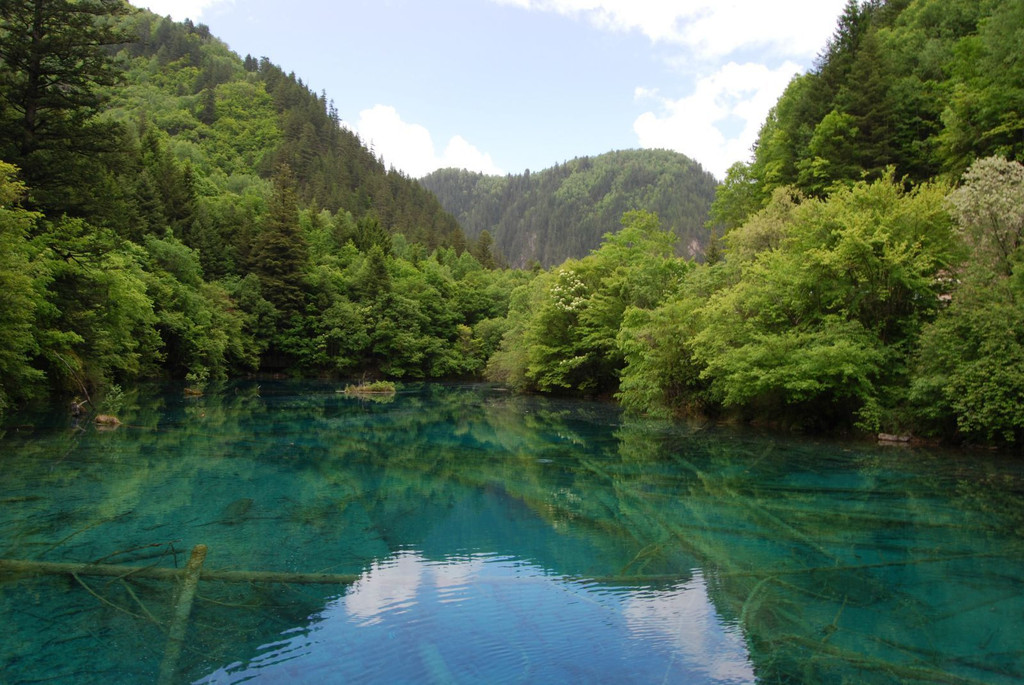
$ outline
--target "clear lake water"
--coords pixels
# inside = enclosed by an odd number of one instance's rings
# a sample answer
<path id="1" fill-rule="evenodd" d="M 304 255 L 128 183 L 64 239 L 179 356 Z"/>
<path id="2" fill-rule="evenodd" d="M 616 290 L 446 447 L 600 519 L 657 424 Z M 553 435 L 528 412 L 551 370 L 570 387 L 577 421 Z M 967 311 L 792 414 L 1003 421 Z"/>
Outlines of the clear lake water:
<path id="1" fill-rule="evenodd" d="M 749 430 L 629 417 L 610 403 L 519 396 L 478 384 L 406 384 L 393 396 L 352 397 L 329 382 L 249 381 L 212 386 L 201 397 L 186 397 L 180 385 L 147 386 L 126 395 L 116 430 L 75 423 L 63 412 L 12 416 L 0 439 L 0 559 L 30 563 L 19 571 L 0 570 L 0 681 L 3 685 L 199 683 L 1024 683 L 1024 459 L 980 451 L 931 450 L 787 437 Z M 172 636 L 183 580 L 144 577 L 133 568 L 182 568 L 199 543 L 209 549 L 176 653 Z M 58 572 L 42 563 L 122 565 L 121 577 Z M 216 571 L 283 572 L 295 576 L 287 582 L 216 579 Z M 337 575 L 338 582 L 307 583 L 301 574 Z"/>

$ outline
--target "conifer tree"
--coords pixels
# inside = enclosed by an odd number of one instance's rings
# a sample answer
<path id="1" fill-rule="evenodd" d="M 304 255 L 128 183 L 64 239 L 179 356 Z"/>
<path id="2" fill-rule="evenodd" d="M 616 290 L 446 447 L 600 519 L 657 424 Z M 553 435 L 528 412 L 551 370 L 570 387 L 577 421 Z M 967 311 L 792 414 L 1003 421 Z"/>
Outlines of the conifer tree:
<path id="1" fill-rule="evenodd" d="M 298 313 L 302 311 L 304 300 L 304 282 L 308 256 L 308 248 L 300 227 L 294 175 L 288 165 L 282 165 L 274 176 L 274 191 L 262 229 L 255 241 L 251 258 L 253 272 L 259 277 L 263 292 L 279 311 L 285 314 Z"/>
<path id="2" fill-rule="evenodd" d="M 496 268 L 496 261 L 492 253 L 493 239 L 489 231 L 485 229 L 479 235 L 472 251 L 473 256 L 477 259 L 484 268 L 491 269 Z"/>
<path id="3" fill-rule="evenodd" d="M 104 99 L 101 88 L 115 84 L 118 77 L 106 48 L 127 41 L 111 19 L 126 12 L 128 6 L 120 0 L 4 0 L 0 5 L 0 157 L 19 166 L 32 192 L 31 201 L 40 209 L 81 214 L 79 205 L 89 202 L 89 194 L 81 191 L 82 181 L 93 178 L 97 155 L 109 151 L 119 138 L 111 130 L 112 124 L 95 121 Z"/>

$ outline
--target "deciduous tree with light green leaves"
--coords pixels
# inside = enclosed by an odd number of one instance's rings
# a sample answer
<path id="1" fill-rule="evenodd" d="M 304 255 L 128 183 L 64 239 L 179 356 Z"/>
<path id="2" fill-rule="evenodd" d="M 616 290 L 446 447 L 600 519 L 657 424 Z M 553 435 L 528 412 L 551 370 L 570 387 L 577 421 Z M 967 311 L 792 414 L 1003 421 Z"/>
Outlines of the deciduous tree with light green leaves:
<path id="1" fill-rule="evenodd" d="M 27 236 L 38 215 L 21 208 L 20 203 L 26 192 L 25 185 L 16 179 L 17 168 L 0 161 L 0 291 L 4 294 L 0 299 L 0 414 L 11 400 L 23 398 L 42 378 L 42 372 L 31 365 L 31 356 L 38 352 L 38 346 L 34 333 L 37 312 L 42 303 L 41 293 L 35 288 L 40 272 Z"/>
<path id="2" fill-rule="evenodd" d="M 971 252 L 964 267 L 947 275 L 960 283 L 949 305 L 924 332 L 912 386 L 914 400 L 923 425 L 936 434 L 986 442 L 1014 443 L 1024 439 L 1024 269 L 1022 265 L 1024 230 L 1024 165 L 999 158 L 986 158 L 975 162 L 963 176 L 963 184 L 949 196 L 949 207 Z"/>
<path id="3" fill-rule="evenodd" d="M 618 374 L 625 361 L 617 339 L 628 308 L 649 309 L 655 307 L 674 291 L 690 264 L 673 256 L 674 234 L 661 229 L 657 217 L 649 212 L 633 211 L 622 216 L 622 231 L 606 235 L 600 248 L 581 260 L 568 260 L 555 270 L 538 276 L 516 300 L 519 304 L 511 316 L 512 326 L 487 369 L 491 378 L 542 391 L 571 390 L 590 393 L 612 392 L 617 388 Z"/>
<path id="4" fill-rule="evenodd" d="M 957 243 L 943 205 L 944 188 L 929 184 L 906 193 L 891 177 L 871 183 L 861 182 L 824 200 L 805 200 L 791 212 L 778 248 L 758 252 L 750 262 L 741 265 L 737 283 L 714 294 L 703 311 L 706 325 L 693 341 L 697 358 L 708 366 L 702 375 L 710 381 L 712 392 L 727 406 L 757 406 L 803 421 L 835 423 L 854 416 L 862 427 L 876 429 L 898 420 L 892 412 L 901 404 L 900 389 L 906 383 L 908 355 L 913 351 L 921 326 L 934 315 L 944 283 L 938 275 L 958 260 Z"/>
<path id="5" fill-rule="evenodd" d="M 958 260 L 958 242 L 943 206 L 944 188 L 929 184 L 908 192 L 891 177 L 871 183 L 859 182 L 825 200 L 804 198 L 792 191 L 778 190 L 767 207 L 724 237 L 725 261 L 692 273 L 676 296 L 650 314 L 632 314 L 626 328 L 633 337 L 619 336 L 628 362 L 622 373 L 622 398 L 630 406 L 706 407 L 717 405 L 745 416 L 811 428 L 829 428 L 854 423 L 872 430 L 897 424 L 909 361 L 922 325 L 933 317 L 946 283 L 938 276 Z"/>

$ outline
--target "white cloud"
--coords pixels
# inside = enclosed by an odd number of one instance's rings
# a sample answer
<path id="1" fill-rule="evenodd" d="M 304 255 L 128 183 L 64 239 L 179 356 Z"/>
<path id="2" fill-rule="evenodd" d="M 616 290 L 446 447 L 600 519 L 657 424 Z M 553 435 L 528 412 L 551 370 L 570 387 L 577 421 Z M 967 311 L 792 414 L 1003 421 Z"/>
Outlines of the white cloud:
<path id="1" fill-rule="evenodd" d="M 499 175 L 504 173 L 494 162 L 489 154 L 484 153 L 457 134 L 449 142 L 436 168 L 450 167 L 461 168 L 488 174 L 495 174 Z"/>
<path id="2" fill-rule="evenodd" d="M 571 17 L 584 17 L 600 29 L 621 31 L 640 31 L 653 42 L 683 45 L 703 58 L 726 57 L 741 49 L 753 47 L 768 47 L 781 56 L 813 56 L 822 46 L 822 36 L 830 35 L 846 0 L 788 0 L 784 2 L 767 2 L 763 0 L 690 0 L 686 2 L 667 2 L 663 0 L 491 0 L 497 3 L 538 11 L 552 12 Z"/>
<path id="3" fill-rule="evenodd" d="M 694 158 L 721 180 L 730 164 L 750 158 L 750 149 L 765 118 L 793 76 L 800 71 L 800 66 L 790 61 L 773 70 L 762 64 L 729 62 L 710 76 L 699 79 L 692 94 L 676 100 L 659 97 L 656 92 L 646 89 L 637 89 L 637 98 L 655 98 L 660 104 L 658 111 L 649 111 L 639 116 L 633 124 L 641 147 L 673 149 Z M 726 127 L 736 122 L 741 122 L 741 129 L 738 133 Z"/>
<path id="4" fill-rule="evenodd" d="M 647 88 L 639 85 L 635 90 L 634 96 L 636 100 L 647 99 L 652 99 L 650 98 L 659 99 L 659 89 L 655 88 Z"/>
<path id="5" fill-rule="evenodd" d="M 169 16 L 178 22 L 188 18 L 196 22 L 201 18 L 205 10 L 213 6 L 223 4 L 232 4 L 235 0 L 133 0 L 133 4 L 139 7 L 144 7 L 161 16 Z"/>
<path id="6" fill-rule="evenodd" d="M 431 134 L 424 126 L 403 121 L 394 107 L 378 104 L 371 108 L 361 111 L 355 129 L 366 144 L 371 145 L 377 155 L 382 156 L 387 164 L 392 165 L 414 178 L 419 178 L 439 168 L 454 167 L 490 174 L 503 174 L 489 155 L 483 152 L 458 135 L 451 138 L 441 155 L 437 155 Z"/>
<path id="7" fill-rule="evenodd" d="M 730 2 L 712 2 L 702 2 L 701 13 L 683 26 L 682 42 L 708 57 L 725 57 L 748 47 L 768 47 L 777 55 L 798 58 L 812 58 L 824 45 L 823 37 L 832 35 L 838 17 L 845 4 L 845 0 L 790 0 L 786 2 L 766 2 L 762 0 L 734 0 Z"/>
<path id="8" fill-rule="evenodd" d="M 757 134 L 767 114 L 794 75 L 804 71 L 832 33 L 846 0 L 785 0 L 779 3 L 762 0 L 694 0 L 667 2 L 663 0 L 491 0 L 497 3 L 586 20 L 601 30 L 643 33 L 651 42 L 668 48 L 663 61 L 687 84 L 696 78 L 696 87 L 686 96 L 672 101 L 659 94 L 673 84 L 659 84 L 662 88 L 637 87 L 635 101 L 656 101 L 660 106 L 637 117 L 633 127 L 641 146 L 671 148 L 695 158 L 720 179 L 733 162 L 748 159 Z"/>

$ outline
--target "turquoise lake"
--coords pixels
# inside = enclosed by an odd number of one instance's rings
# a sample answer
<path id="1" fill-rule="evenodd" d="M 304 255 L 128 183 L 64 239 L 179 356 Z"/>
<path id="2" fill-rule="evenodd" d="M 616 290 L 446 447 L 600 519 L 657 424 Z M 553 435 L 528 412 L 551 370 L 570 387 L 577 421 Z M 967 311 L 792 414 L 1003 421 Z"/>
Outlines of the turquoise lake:
<path id="1" fill-rule="evenodd" d="M 1024 683 L 1024 459 L 980 451 L 943 451 L 784 437 L 755 431 L 629 417 L 612 404 L 517 396 L 486 385 L 409 384 L 392 397 L 352 398 L 327 382 L 261 381 L 211 386 L 202 397 L 186 397 L 179 386 L 152 386 L 126 397 L 116 430 L 73 424 L 66 414 L 16 415 L 0 437 L 0 559 L 30 563 L 0 572 L 0 684 L 44 683 Z M 194 545 L 209 549 L 179 644 L 171 638 L 183 580 L 146 577 L 137 568 L 184 568 Z M 123 577 L 57 572 L 39 563 L 123 565 Z M 221 571 L 287 572 L 288 582 L 216 578 Z M 313 573 L 337 575 L 337 582 L 303 582 Z"/>

